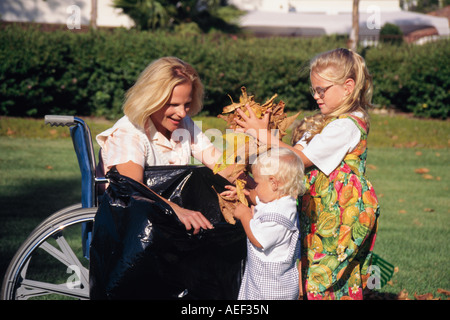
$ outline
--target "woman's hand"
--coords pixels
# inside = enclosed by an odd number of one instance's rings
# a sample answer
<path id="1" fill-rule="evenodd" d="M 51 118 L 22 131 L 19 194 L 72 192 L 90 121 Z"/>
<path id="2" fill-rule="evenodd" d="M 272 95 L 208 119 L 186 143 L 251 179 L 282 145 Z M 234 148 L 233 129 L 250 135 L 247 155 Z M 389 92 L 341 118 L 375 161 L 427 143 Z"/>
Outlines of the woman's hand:
<path id="1" fill-rule="evenodd" d="M 187 230 L 194 229 L 194 234 L 197 234 L 201 229 L 214 229 L 213 225 L 203 216 L 203 214 L 197 211 L 189 210 L 181 207 L 174 203 L 169 201 L 153 191 L 149 189 L 163 201 L 167 203 L 172 208 L 179 219 L 185 226 Z M 124 164 L 120 164 L 116 166 L 117 169 L 120 174 L 127 176 L 139 182 L 147 187 L 143 182 L 144 169 L 141 166 L 130 161 Z"/>
<path id="2" fill-rule="evenodd" d="M 187 209 L 183 208 L 172 202 L 167 202 L 172 208 L 179 219 L 185 226 L 187 231 L 188 230 L 194 229 L 193 234 L 198 234 L 201 229 L 213 229 L 214 227 L 203 215 L 201 212 Z"/>

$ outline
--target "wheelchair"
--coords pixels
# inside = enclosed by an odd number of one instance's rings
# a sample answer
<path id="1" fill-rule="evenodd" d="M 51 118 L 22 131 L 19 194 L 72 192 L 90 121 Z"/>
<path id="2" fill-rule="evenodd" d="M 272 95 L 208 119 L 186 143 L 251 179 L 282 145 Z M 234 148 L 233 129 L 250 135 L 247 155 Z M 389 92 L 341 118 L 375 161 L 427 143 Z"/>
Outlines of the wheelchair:
<path id="1" fill-rule="evenodd" d="M 47 115 L 44 122 L 53 126 L 66 126 L 70 127 L 70 132 L 81 173 L 81 203 L 72 205 L 54 213 L 37 226 L 19 248 L 7 268 L 2 285 L 0 299 L 5 300 L 52 299 L 71 298 L 85 300 L 89 299 L 89 246 L 91 239 L 93 222 L 97 209 L 99 195 L 102 185 L 109 181 L 102 176 L 97 177 L 96 162 L 90 129 L 83 120 L 73 116 L 63 116 Z M 56 277 L 43 272 L 50 264 L 61 271 Z M 80 235 L 82 240 L 80 246 Z"/>

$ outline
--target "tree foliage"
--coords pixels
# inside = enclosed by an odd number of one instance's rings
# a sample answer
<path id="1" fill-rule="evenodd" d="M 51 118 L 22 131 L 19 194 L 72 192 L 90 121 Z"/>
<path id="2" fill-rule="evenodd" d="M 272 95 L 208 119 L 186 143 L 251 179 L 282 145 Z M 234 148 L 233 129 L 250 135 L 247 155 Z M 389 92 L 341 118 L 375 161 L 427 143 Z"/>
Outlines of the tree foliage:
<path id="1" fill-rule="evenodd" d="M 191 25 L 186 29 L 196 29 L 192 25 L 194 22 L 203 32 L 207 32 L 212 29 L 228 32 L 238 32 L 238 27 L 230 21 L 234 18 L 243 13 L 233 7 L 226 5 L 226 1 L 220 0 L 188 0 L 184 1 L 170 0 L 113 0 L 113 7 L 120 8 L 135 22 L 136 28 L 143 30 L 168 29 L 173 29 L 182 25 Z"/>
<path id="2" fill-rule="evenodd" d="M 413 11 L 427 13 L 438 9 L 446 6 L 450 5 L 450 0 L 400 0 L 400 5 L 402 8 L 406 8 L 410 11 Z"/>

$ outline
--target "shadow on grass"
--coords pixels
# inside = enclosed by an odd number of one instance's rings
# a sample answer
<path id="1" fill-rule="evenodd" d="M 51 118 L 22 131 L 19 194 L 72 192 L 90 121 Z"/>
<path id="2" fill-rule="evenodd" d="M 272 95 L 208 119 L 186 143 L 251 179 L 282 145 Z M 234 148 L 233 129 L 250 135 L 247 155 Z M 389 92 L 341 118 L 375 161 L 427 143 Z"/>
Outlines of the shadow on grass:
<path id="1" fill-rule="evenodd" d="M 0 221 L 1 225 L 0 232 L 0 270 L 1 281 L 3 282 L 3 277 L 10 262 L 19 247 L 34 229 L 46 218 L 57 211 L 63 208 L 81 201 L 81 188 L 80 179 L 54 179 L 42 181 L 34 181 L 22 187 L 20 192 L 16 192 L 12 195 L 0 195 Z"/>
<path id="2" fill-rule="evenodd" d="M 375 290 L 369 290 L 364 293 L 364 300 L 399 300 L 399 294 L 390 293 L 384 292 L 379 292 Z"/>

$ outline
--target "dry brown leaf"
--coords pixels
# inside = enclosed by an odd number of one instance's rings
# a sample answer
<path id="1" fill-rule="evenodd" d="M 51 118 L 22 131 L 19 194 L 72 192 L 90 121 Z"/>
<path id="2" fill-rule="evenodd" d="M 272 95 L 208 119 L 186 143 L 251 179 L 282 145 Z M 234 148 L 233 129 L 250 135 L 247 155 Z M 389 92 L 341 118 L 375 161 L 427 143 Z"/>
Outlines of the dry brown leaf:
<path id="1" fill-rule="evenodd" d="M 397 299 L 400 300 L 410 300 L 409 298 L 408 291 L 407 293 L 406 289 L 404 289 L 398 294 Z"/>
<path id="2" fill-rule="evenodd" d="M 433 180 L 434 178 L 432 175 L 428 174 L 424 174 L 423 173 L 422 178 L 428 180 Z"/>
<path id="3" fill-rule="evenodd" d="M 428 173 L 429 171 L 429 169 L 427 168 L 418 168 L 413 171 L 416 173 L 421 174 Z"/>
<path id="4" fill-rule="evenodd" d="M 435 210 L 431 208 L 424 208 L 424 210 L 422 211 L 429 212 L 434 212 Z"/>
<path id="5" fill-rule="evenodd" d="M 236 182 L 236 187 L 237 197 L 240 202 L 247 206 L 248 206 L 248 202 L 246 197 L 244 193 L 244 189 L 246 184 L 246 181 L 241 179 L 237 179 Z"/>
<path id="6" fill-rule="evenodd" d="M 213 188 L 216 192 L 218 199 L 219 205 L 223 216 L 226 221 L 227 222 L 233 225 L 237 222 L 234 218 L 234 212 L 236 207 L 238 203 L 237 199 L 220 195 L 215 189 L 214 186 Z"/>
<path id="7" fill-rule="evenodd" d="M 406 214 L 407 212 L 408 211 L 401 209 L 403 210 L 399 210 L 398 213 L 402 214 Z"/>
<path id="8" fill-rule="evenodd" d="M 419 143 L 416 141 L 411 141 L 413 142 L 409 142 L 405 144 L 405 147 L 410 148 L 416 147 L 415 146 Z"/>
<path id="9" fill-rule="evenodd" d="M 238 120 L 242 119 L 236 110 L 239 109 L 243 111 L 248 116 L 248 111 L 246 107 L 248 105 L 259 119 L 263 118 L 265 113 L 270 110 L 271 112 L 269 120 L 269 129 L 278 129 L 280 139 L 286 135 L 286 131 L 292 124 L 301 112 L 299 112 L 295 115 L 288 117 L 284 111 L 285 103 L 282 101 L 275 103 L 273 103 L 278 94 L 275 94 L 263 104 L 256 103 L 254 96 L 249 96 L 245 87 L 241 87 L 241 95 L 238 103 L 234 102 L 232 98 L 230 97 L 232 103 L 229 105 L 223 108 L 222 113 L 218 117 L 223 119 L 228 122 L 228 127 L 234 130 L 240 127 L 235 120 L 238 119 Z"/>
<path id="10" fill-rule="evenodd" d="M 450 291 L 448 290 L 446 290 L 439 288 L 437 290 L 438 293 L 445 294 L 445 295 L 450 296 Z"/>
<path id="11" fill-rule="evenodd" d="M 416 294 L 418 293 L 414 293 L 414 298 L 417 300 L 433 300 L 434 298 L 432 294 L 430 293 L 428 293 L 421 295 Z"/>

